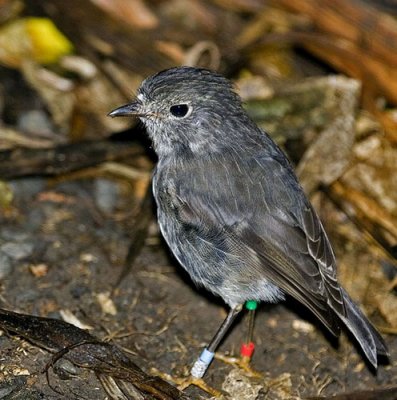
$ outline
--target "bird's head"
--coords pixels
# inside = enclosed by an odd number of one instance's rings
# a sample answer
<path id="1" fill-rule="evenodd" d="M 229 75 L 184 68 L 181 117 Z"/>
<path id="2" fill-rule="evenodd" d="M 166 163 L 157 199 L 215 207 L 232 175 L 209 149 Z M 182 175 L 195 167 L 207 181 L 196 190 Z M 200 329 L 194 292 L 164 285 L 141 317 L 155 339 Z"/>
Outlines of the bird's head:
<path id="1" fill-rule="evenodd" d="M 116 109 L 109 113 L 110 117 L 129 116 L 136 116 L 143 122 L 159 156 L 171 153 L 177 149 L 185 148 L 193 152 L 201 152 L 216 151 L 216 146 L 224 144 L 233 139 L 233 132 L 238 131 L 238 123 L 244 124 L 247 117 L 243 110 L 239 96 L 234 92 L 232 83 L 221 75 L 205 69 L 186 67 L 177 67 L 160 72 L 145 79 L 138 90 L 136 99 L 132 102 Z"/>

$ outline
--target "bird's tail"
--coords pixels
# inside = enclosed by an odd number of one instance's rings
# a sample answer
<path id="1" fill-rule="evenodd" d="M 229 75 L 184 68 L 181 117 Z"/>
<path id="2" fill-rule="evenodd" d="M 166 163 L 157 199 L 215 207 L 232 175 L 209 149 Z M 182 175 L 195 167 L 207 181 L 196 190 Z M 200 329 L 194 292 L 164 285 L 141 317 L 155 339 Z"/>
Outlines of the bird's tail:
<path id="1" fill-rule="evenodd" d="M 348 329 L 354 336 L 360 345 L 364 353 L 375 369 L 377 368 L 377 361 L 378 355 L 389 357 L 389 353 L 386 345 L 380 334 L 349 296 L 343 288 L 341 288 L 345 305 L 346 315 L 344 316 L 338 313 L 339 318 L 341 319 Z"/>

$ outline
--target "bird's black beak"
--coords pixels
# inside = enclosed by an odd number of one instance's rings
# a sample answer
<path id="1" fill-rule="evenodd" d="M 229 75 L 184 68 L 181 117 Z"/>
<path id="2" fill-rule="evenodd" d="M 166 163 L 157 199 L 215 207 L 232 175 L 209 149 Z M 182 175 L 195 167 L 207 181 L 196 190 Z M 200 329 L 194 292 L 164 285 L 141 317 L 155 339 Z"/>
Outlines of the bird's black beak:
<path id="1" fill-rule="evenodd" d="M 132 116 L 137 115 L 135 116 L 139 116 L 140 112 L 140 106 L 141 104 L 137 101 L 130 103 L 119 107 L 108 113 L 108 116 L 112 117 Z"/>

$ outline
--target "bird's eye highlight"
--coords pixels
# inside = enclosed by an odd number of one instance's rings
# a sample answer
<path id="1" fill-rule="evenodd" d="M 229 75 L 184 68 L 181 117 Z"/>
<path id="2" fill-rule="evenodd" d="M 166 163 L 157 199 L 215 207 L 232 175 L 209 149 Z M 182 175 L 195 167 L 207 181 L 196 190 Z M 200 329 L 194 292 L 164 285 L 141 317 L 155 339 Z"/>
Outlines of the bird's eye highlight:
<path id="1" fill-rule="evenodd" d="M 191 109 L 188 104 L 177 104 L 179 105 L 174 105 L 170 107 L 170 111 L 172 115 L 178 118 L 182 118 L 187 116 Z"/>

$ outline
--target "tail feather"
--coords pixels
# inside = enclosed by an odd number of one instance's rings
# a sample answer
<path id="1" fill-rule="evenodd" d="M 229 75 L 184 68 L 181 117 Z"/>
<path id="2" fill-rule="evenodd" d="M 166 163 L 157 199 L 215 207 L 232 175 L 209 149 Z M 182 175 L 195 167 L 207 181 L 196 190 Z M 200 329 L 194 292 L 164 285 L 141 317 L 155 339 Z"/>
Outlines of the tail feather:
<path id="1" fill-rule="evenodd" d="M 360 345 L 364 353 L 369 361 L 376 370 L 378 363 L 377 359 L 378 355 L 388 356 L 389 354 L 387 347 L 383 339 L 377 330 L 369 321 L 356 304 L 352 300 L 343 288 L 341 288 L 345 305 L 346 315 L 342 315 L 338 313 L 339 318 L 341 319 L 348 329 L 354 336 Z"/>

